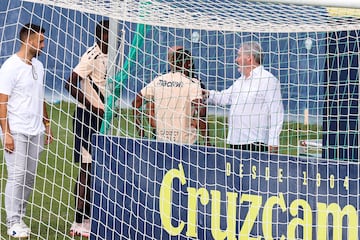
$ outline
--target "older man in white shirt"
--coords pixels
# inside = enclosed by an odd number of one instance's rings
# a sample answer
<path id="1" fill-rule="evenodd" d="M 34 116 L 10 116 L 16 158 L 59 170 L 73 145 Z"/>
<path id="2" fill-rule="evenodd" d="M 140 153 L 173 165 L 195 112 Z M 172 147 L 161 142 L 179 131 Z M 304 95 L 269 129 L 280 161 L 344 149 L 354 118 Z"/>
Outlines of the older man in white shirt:
<path id="1" fill-rule="evenodd" d="M 260 44 L 253 42 L 246 42 L 239 48 L 236 60 L 241 77 L 235 81 L 233 85 L 227 89 L 220 92 L 212 90 L 207 92 L 209 104 L 226 105 L 230 105 L 227 142 L 232 148 L 252 151 L 271 152 L 278 152 L 280 137 L 280 133 L 282 129 L 284 112 L 283 107 L 279 80 L 261 65 L 262 55 L 262 50 Z"/>

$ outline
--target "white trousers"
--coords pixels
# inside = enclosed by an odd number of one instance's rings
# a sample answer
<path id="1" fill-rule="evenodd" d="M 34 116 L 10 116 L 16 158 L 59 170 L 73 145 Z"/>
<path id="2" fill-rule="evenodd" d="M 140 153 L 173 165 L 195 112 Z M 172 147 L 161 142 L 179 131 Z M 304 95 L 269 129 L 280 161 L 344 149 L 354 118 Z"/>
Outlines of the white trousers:
<path id="1" fill-rule="evenodd" d="M 33 190 L 37 166 L 40 154 L 43 148 L 44 140 L 43 134 L 33 136 L 16 133 L 12 134 L 14 140 L 15 148 L 12 153 L 4 152 L 7 168 L 7 173 L 8 175 L 5 190 L 5 206 L 7 218 L 7 226 L 9 227 L 15 223 L 19 223 L 25 214 L 29 197 Z"/>

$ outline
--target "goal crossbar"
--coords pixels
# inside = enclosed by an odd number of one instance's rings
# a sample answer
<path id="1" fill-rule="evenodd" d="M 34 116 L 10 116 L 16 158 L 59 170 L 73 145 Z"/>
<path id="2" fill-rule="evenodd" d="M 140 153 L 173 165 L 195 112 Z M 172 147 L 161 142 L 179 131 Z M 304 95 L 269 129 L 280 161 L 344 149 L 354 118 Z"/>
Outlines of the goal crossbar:
<path id="1" fill-rule="evenodd" d="M 239 1 L 235 2 L 231 0 L 203 0 L 200 4 L 197 0 L 179 1 L 150 0 L 146 1 L 133 0 L 121 1 L 102 1 L 88 0 L 79 2 L 75 0 L 27 0 L 31 2 L 52 5 L 94 14 L 101 12 L 103 15 L 115 19 L 136 23 L 166 27 L 183 28 L 188 28 L 200 30 L 216 30 L 234 32 L 327 32 L 345 30 L 355 30 L 359 28 L 360 22 L 359 13 L 353 11 L 360 8 L 360 2 L 356 0 L 351 0 L 344 2 L 335 0 L 327 1 L 323 0 L 319 1 L 303 0 L 304 1 L 282 0 L 261 0 Z M 334 16 L 329 9 L 331 7 L 341 7 L 343 14 Z M 226 9 L 231 9 L 229 13 Z"/>

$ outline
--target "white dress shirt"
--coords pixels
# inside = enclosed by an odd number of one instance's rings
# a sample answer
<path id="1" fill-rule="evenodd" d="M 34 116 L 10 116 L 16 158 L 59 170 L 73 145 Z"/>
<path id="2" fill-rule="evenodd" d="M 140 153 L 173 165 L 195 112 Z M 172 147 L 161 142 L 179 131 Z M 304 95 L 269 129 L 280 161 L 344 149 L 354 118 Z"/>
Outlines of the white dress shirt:
<path id="1" fill-rule="evenodd" d="M 219 92 L 210 89 L 209 94 L 208 103 L 220 105 L 230 105 L 230 110 L 228 118 L 228 123 L 229 127 L 227 139 L 227 144 L 238 145 L 248 144 L 256 142 L 261 142 L 271 146 L 279 146 L 280 133 L 282 129 L 283 119 L 284 113 L 280 88 L 280 82 L 268 71 L 261 65 L 251 71 L 249 78 L 243 76 L 236 80 L 232 86 L 227 89 Z"/>

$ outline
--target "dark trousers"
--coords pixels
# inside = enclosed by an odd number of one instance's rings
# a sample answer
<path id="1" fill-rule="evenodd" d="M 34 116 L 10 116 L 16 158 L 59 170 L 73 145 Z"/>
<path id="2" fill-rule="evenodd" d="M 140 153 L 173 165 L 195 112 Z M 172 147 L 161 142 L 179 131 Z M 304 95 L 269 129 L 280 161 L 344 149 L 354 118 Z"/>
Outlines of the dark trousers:
<path id="1" fill-rule="evenodd" d="M 268 152 L 268 146 L 266 144 L 259 142 L 254 142 L 254 143 L 238 145 L 234 145 L 230 144 L 230 148 L 235 149 L 250 151 L 259 152 Z"/>

